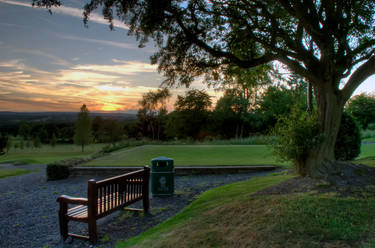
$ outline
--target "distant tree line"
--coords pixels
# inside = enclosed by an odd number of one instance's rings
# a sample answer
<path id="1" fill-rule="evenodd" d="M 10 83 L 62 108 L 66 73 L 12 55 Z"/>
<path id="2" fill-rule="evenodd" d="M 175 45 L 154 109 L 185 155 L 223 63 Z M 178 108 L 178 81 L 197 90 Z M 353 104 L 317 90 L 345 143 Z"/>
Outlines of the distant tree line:
<path id="1" fill-rule="evenodd" d="M 212 98 L 205 91 L 193 89 L 188 91 L 183 95 L 178 95 L 172 112 L 168 113 L 167 108 L 167 101 L 172 97 L 168 89 L 160 89 L 145 93 L 139 103 L 139 108 L 136 120 L 120 120 L 104 118 L 101 116 L 89 117 L 86 105 L 82 106 L 76 123 L 47 123 L 25 122 L 19 125 L 0 129 L 0 153 L 6 153 L 12 147 L 20 149 L 27 147 L 39 147 L 43 144 L 53 145 L 67 143 L 75 143 L 82 146 L 91 143 L 115 143 L 125 139 L 141 139 L 146 138 L 152 140 L 194 140 L 244 138 L 257 134 L 268 134 L 276 124 L 280 116 L 287 116 L 297 108 L 301 111 L 307 111 L 307 84 L 301 83 L 299 78 L 293 77 L 277 85 L 271 84 L 270 80 L 263 78 L 264 84 L 247 83 L 243 78 L 232 79 L 226 82 L 223 96 L 219 99 L 213 108 Z M 347 113 L 351 115 L 363 129 L 368 128 L 371 123 L 375 123 L 375 96 L 367 94 L 362 94 L 353 97 L 348 103 L 345 109 Z M 18 138 L 12 141 L 11 136 Z"/>

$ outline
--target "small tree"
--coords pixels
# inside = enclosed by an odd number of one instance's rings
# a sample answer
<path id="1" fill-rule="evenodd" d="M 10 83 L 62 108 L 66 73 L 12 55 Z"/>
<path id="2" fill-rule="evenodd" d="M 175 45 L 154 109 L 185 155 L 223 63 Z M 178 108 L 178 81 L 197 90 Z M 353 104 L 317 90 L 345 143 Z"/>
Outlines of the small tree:
<path id="1" fill-rule="evenodd" d="M 40 148 L 42 144 L 41 141 L 40 137 L 37 133 L 33 138 L 32 143 L 34 148 Z"/>
<path id="2" fill-rule="evenodd" d="M 3 151 L 6 147 L 8 142 L 8 138 L 7 135 L 5 135 L 1 133 L 0 134 L 0 155 L 3 155 L 4 153 Z"/>
<path id="3" fill-rule="evenodd" d="M 6 153 L 8 154 L 12 144 L 12 141 L 9 135 L 6 136 L 7 140 L 6 149 Z"/>
<path id="4" fill-rule="evenodd" d="M 89 111 L 85 104 L 83 104 L 80 109 L 80 113 L 79 111 L 78 116 L 75 126 L 75 130 L 74 139 L 75 144 L 80 145 L 82 149 L 82 152 L 84 152 L 84 146 L 89 144 L 91 141 L 91 121 L 89 117 Z"/>
<path id="5" fill-rule="evenodd" d="M 55 147 L 57 142 L 57 139 L 55 133 L 53 133 L 51 138 L 50 141 L 50 145 L 53 147 Z"/>
<path id="6" fill-rule="evenodd" d="M 21 138 L 19 145 L 20 149 L 23 150 L 25 146 L 25 143 L 23 138 Z"/>

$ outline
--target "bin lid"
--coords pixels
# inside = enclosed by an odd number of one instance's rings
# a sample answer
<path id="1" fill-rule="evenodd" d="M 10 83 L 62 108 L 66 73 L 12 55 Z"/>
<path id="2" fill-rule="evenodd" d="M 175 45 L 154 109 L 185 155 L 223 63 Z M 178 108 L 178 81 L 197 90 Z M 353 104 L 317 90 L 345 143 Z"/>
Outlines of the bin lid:
<path id="1" fill-rule="evenodd" d="M 169 172 L 174 170 L 174 160 L 170 158 L 164 157 L 159 157 L 151 160 L 151 172 Z"/>
<path id="2" fill-rule="evenodd" d="M 150 161 L 152 162 L 157 161 L 173 161 L 173 159 L 171 158 L 165 157 L 161 156 L 163 157 L 154 158 Z"/>

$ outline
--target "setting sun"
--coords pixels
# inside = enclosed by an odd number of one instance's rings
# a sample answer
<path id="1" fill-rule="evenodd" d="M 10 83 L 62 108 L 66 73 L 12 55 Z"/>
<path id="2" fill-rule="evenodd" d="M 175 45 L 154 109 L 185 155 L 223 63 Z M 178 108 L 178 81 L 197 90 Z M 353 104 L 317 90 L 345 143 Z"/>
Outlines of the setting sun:
<path id="1" fill-rule="evenodd" d="M 101 110 L 104 111 L 116 111 L 121 109 L 117 106 L 119 105 L 114 105 L 108 104 L 110 105 L 104 105 Z"/>

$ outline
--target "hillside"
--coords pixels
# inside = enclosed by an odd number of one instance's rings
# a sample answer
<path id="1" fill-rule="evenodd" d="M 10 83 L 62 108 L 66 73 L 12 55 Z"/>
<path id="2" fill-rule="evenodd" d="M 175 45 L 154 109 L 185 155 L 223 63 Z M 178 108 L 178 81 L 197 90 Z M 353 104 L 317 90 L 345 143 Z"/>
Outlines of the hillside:
<path id="1" fill-rule="evenodd" d="M 0 112 L 0 127 L 17 125 L 23 122 L 46 123 L 65 123 L 74 122 L 77 117 L 77 112 Z M 132 120 L 136 119 L 136 114 L 126 113 L 98 113 L 92 112 L 94 113 L 90 113 L 90 117 L 94 118 L 96 116 L 100 116 L 106 119 L 125 120 Z"/>

